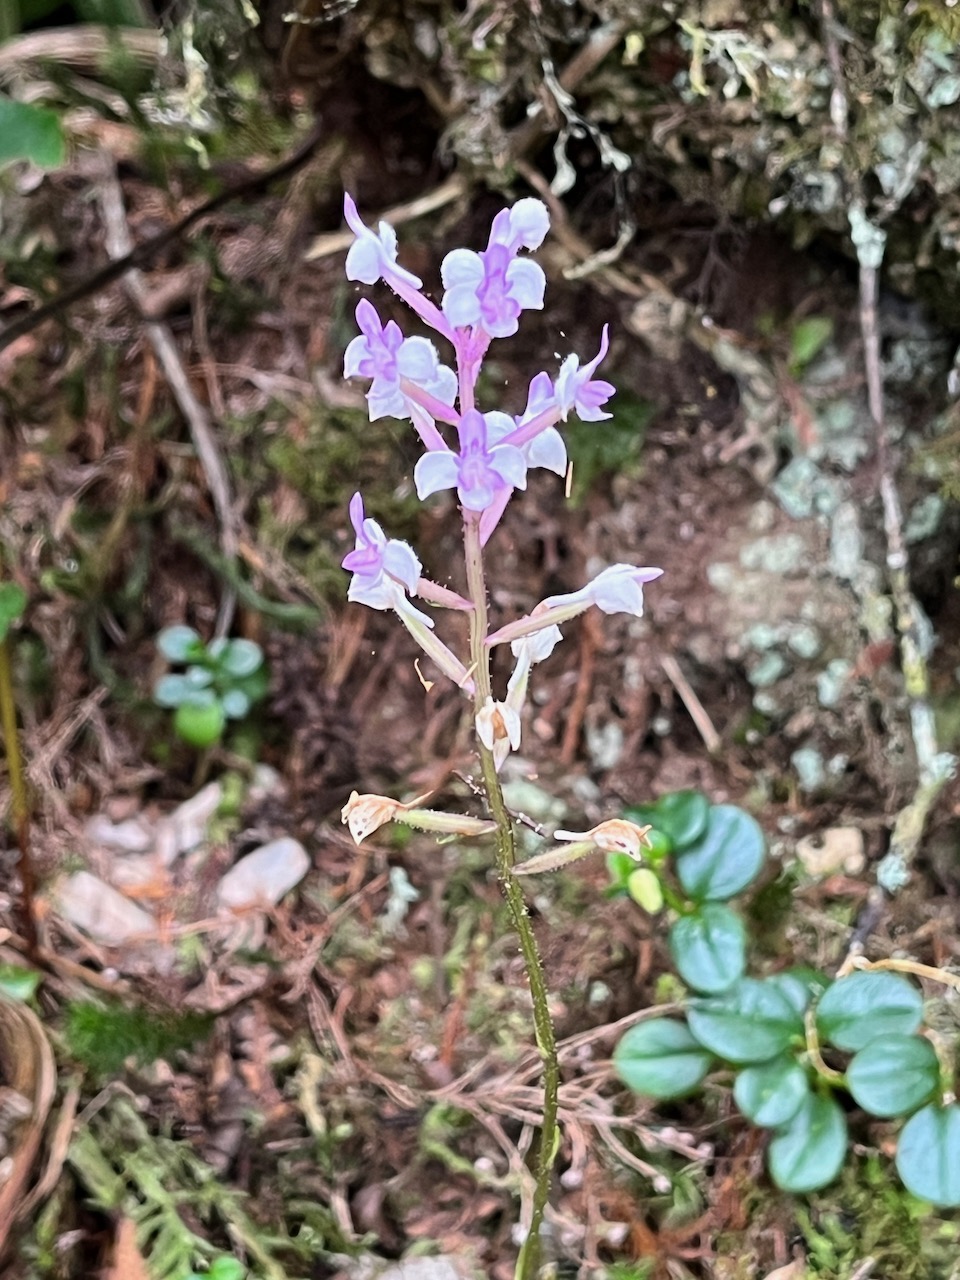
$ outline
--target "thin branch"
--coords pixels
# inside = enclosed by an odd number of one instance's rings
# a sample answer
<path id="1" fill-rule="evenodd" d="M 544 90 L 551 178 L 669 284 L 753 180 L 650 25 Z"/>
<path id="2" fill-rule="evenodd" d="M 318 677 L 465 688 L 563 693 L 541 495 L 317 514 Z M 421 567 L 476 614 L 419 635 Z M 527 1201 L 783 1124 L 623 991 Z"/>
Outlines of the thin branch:
<path id="1" fill-rule="evenodd" d="M 232 562 L 237 558 L 238 542 L 230 481 L 206 411 L 195 396 L 170 328 L 164 322 L 144 318 L 144 328 L 165 376 L 189 428 L 192 441 L 205 476 L 219 523 L 220 543 L 224 555 Z M 115 163 L 105 151 L 98 183 L 98 193 L 105 226 L 108 253 L 115 261 L 129 261 L 131 254 L 131 238 Z M 150 294 L 139 268 L 129 266 L 123 274 L 124 288 L 142 316 L 146 317 L 150 310 Z M 215 633 L 222 636 L 229 631 L 236 604 L 236 592 L 229 586 L 222 597 Z"/>
<path id="2" fill-rule="evenodd" d="M 80 301 L 102 291 L 132 269 L 146 267 L 167 247 L 179 240 L 191 228 L 237 198 L 256 194 L 276 181 L 288 176 L 303 166 L 314 155 L 324 135 L 319 123 L 292 154 L 273 167 L 249 177 L 225 189 L 193 210 L 169 228 L 136 247 L 129 246 L 126 253 L 67 289 L 43 305 L 13 321 L 0 334 L 0 352 L 16 339 L 34 330 L 47 320 L 58 316 Z"/>

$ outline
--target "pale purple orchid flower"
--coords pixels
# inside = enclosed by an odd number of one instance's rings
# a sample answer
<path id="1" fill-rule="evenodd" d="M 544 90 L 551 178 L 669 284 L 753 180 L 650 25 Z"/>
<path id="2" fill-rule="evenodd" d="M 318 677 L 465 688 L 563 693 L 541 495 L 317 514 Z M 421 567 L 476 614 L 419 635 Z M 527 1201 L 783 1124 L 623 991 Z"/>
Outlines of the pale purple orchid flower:
<path id="1" fill-rule="evenodd" d="M 440 309 L 421 293 L 422 282 L 416 275 L 397 264 L 397 234 L 390 224 L 380 220 L 378 232 L 374 232 L 363 223 L 353 197 L 344 193 L 344 218 L 356 237 L 347 254 L 345 272 L 348 279 L 370 284 L 382 279 L 430 326 L 452 341 L 454 333 Z"/>
<path id="2" fill-rule="evenodd" d="M 566 473 L 566 447 L 560 434 L 554 428 L 543 428 L 536 436 L 519 447 L 528 468 L 541 467 L 551 470 L 562 476 Z M 498 445 L 510 445 L 514 443 L 511 437 L 517 432 L 517 420 L 502 412 L 492 411 L 483 415 L 487 428 L 488 442 Z M 485 544 L 501 519 L 512 493 L 512 489 L 506 488 L 499 492 L 492 503 L 484 510 L 480 527 L 481 545 Z"/>
<path id="3" fill-rule="evenodd" d="M 639 617 L 643 616 L 643 585 L 662 576 L 663 570 L 659 568 L 616 564 L 605 569 L 578 591 L 549 597 L 542 602 L 541 608 L 566 610 L 576 605 L 580 609 L 594 605 L 607 614 L 623 612 Z"/>
<path id="4" fill-rule="evenodd" d="M 570 411 L 574 411 L 582 421 L 596 421 L 612 418 L 611 414 L 602 411 L 602 406 L 615 392 L 615 386 L 603 380 L 593 380 L 593 374 L 609 349 L 608 326 L 604 324 L 599 354 L 581 369 L 579 358 L 574 354 L 569 355 L 562 364 L 554 389 L 561 417 L 565 422 Z"/>
<path id="5" fill-rule="evenodd" d="M 507 642 L 512 643 L 569 621 L 593 605 L 609 614 L 624 612 L 640 618 L 643 614 L 643 585 L 660 577 L 664 570 L 657 568 L 616 564 L 604 570 L 578 591 L 549 597 L 538 604 L 530 615 L 505 626 L 488 637 L 486 643 L 490 646 Z"/>
<path id="6" fill-rule="evenodd" d="M 350 517 L 356 536 L 355 548 L 343 558 L 342 567 L 353 574 L 348 591 L 348 599 L 381 610 L 395 607 L 397 589 L 401 588 L 415 595 L 421 572 L 421 564 L 413 549 L 405 542 L 387 538 L 380 524 L 374 519 L 365 517 L 362 496 L 357 492 L 351 500 L 349 508 Z M 424 615 L 431 628 L 434 624 Z"/>
<path id="7" fill-rule="evenodd" d="M 514 446 L 489 442 L 485 416 L 474 409 L 462 415 L 459 426 L 460 453 L 448 450 L 430 450 L 416 464 L 414 476 L 418 494 L 421 500 L 436 492 L 455 487 L 464 510 L 483 513 L 505 493 L 508 497 L 513 488 L 526 488 L 526 463 L 522 451 Z"/>
<path id="8" fill-rule="evenodd" d="M 423 337 L 404 338 L 399 326 L 391 319 L 384 327 L 374 306 L 364 298 L 357 305 L 356 318 L 361 334 L 348 343 L 344 360 L 345 377 L 361 377 L 373 380 L 367 395 L 370 421 L 389 415 L 400 419 L 414 417 L 419 430 L 427 424 L 416 412 L 417 407 L 433 422 L 429 408 L 446 421 L 456 422 L 458 416 L 452 407 L 457 395 L 457 377 L 453 370 L 441 364 L 433 344 Z"/>
<path id="9" fill-rule="evenodd" d="M 357 238 L 347 253 L 345 273 L 348 279 L 368 284 L 374 284 L 382 278 L 390 285 L 398 283 L 410 289 L 420 291 L 423 281 L 397 263 L 397 236 L 392 226 L 384 221 L 380 221 L 378 234 L 367 228 L 361 219 L 355 202 L 349 194 L 344 195 L 344 215 L 346 222 Z"/>
<path id="10" fill-rule="evenodd" d="M 457 248 L 446 255 L 441 265 L 441 276 L 445 291 L 441 305 L 444 316 L 453 328 L 481 328 L 490 338 L 507 337 L 517 332 L 521 310 L 542 309 L 546 279 L 538 264 L 516 258 L 520 248 L 538 248 L 549 226 L 549 216 L 542 202 L 528 197 L 495 217 L 486 250 L 481 253 Z"/>

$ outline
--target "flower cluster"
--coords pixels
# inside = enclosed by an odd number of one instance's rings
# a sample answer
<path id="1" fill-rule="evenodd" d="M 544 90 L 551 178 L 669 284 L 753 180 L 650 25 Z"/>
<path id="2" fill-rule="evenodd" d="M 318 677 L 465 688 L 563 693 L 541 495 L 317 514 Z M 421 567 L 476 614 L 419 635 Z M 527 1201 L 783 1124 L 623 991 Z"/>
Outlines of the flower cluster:
<path id="1" fill-rule="evenodd" d="M 543 308 L 545 275 L 527 253 L 540 247 L 550 225 L 547 208 L 540 200 L 526 198 L 495 215 L 485 251 L 454 249 L 441 262 L 442 297 L 439 306 L 424 294 L 421 280 L 398 264 L 396 233 L 383 221 L 375 232 L 364 224 L 350 195 L 344 201 L 345 218 L 355 238 L 346 257 L 346 277 L 369 285 L 383 280 L 453 350 L 453 364 L 443 364 L 434 343 L 423 336 L 405 336 L 393 319 L 384 324 L 374 305 L 364 297 L 355 308 L 359 335 L 346 347 L 344 375 L 366 380 L 370 420 L 388 416 L 411 421 L 425 450 L 415 466 L 414 480 L 420 500 L 445 490 L 455 490 L 466 522 L 475 522 L 482 547 L 494 532 L 514 491 L 526 488 L 528 471 L 539 466 L 564 477 L 569 462 L 559 425 L 573 415 L 591 423 L 611 417 L 604 408 L 615 387 L 595 375 L 609 348 L 608 328 L 603 327 L 597 356 L 583 365 L 575 353 L 564 358 L 555 377 L 541 371 L 530 382 L 523 414 L 477 408 L 475 386 L 491 341 L 516 334 L 523 311 Z M 662 570 L 618 564 L 606 569 L 578 591 L 545 599 L 526 617 L 505 625 L 485 638 L 486 646 L 510 643 L 516 663 L 503 701 L 479 695 L 476 722 L 479 739 L 493 756 L 497 769 L 520 742 L 521 716 L 532 666 L 548 657 L 561 637 L 559 626 L 588 608 L 642 615 L 644 584 L 659 576 Z M 419 558 L 406 543 L 388 538 L 378 523 L 366 516 L 359 493 L 349 506 L 357 543 L 342 564 L 352 575 L 348 598 L 376 609 L 392 609 L 445 674 L 472 696 L 476 690 L 470 669 L 435 636 L 433 620 L 409 601 L 412 595 L 431 605 L 470 611 L 474 602 L 424 578 Z"/>

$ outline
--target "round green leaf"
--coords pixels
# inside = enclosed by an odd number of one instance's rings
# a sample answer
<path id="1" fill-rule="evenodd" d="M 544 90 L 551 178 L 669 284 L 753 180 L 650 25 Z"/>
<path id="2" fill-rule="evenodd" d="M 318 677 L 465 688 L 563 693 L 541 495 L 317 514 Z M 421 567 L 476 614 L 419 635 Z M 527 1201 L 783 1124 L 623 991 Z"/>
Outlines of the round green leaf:
<path id="1" fill-rule="evenodd" d="M 214 678 L 212 672 L 209 668 L 198 665 L 192 665 L 186 670 L 185 677 L 192 689 L 205 689 L 210 687 L 213 683 Z"/>
<path id="2" fill-rule="evenodd" d="M 768 1062 L 747 1067 L 738 1073 L 734 1086 L 734 1098 L 741 1112 L 756 1125 L 766 1128 L 775 1128 L 786 1124 L 794 1117 L 809 1095 L 809 1087 L 806 1073 L 797 1060 L 786 1055 Z"/>
<path id="3" fill-rule="evenodd" d="M 923 1003 L 920 991 L 904 977 L 893 973 L 875 971 L 854 973 L 836 980 L 822 995 L 817 1006 L 816 1021 L 820 1038 L 843 1050 L 857 1052 L 875 1039 L 892 1035 L 908 1036 L 916 1032 L 922 1019 Z"/>
<path id="4" fill-rule="evenodd" d="M 203 649 L 202 641 L 196 631 L 186 625 L 175 625 L 159 631 L 156 642 L 160 652 L 169 662 L 183 663 L 196 658 Z"/>
<path id="5" fill-rule="evenodd" d="M 700 1043 L 718 1056 L 732 1063 L 758 1063 L 767 1061 L 783 1052 L 794 1038 L 803 1036 L 803 1021 L 786 997 L 773 985 L 747 977 L 723 995 L 692 1001 L 688 1010 L 688 1024 L 693 1034 Z"/>
<path id="6" fill-rule="evenodd" d="M 184 741 L 195 747 L 206 748 L 219 741 L 225 724 L 225 715 L 220 704 L 214 701 L 211 705 L 197 706 L 185 704 L 178 707 L 174 719 L 174 726 L 177 733 Z"/>
<path id="7" fill-rule="evenodd" d="M 805 1014 L 812 1001 L 819 996 L 829 984 L 829 980 L 826 976 L 811 968 L 799 966 L 768 977 L 765 981 L 775 986 L 784 994 L 801 1017 Z"/>
<path id="8" fill-rule="evenodd" d="M 232 688 L 223 695 L 221 702 L 224 713 L 229 719 L 241 719 L 247 714 L 250 708 L 250 701 L 246 694 L 240 689 Z"/>
<path id="9" fill-rule="evenodd" d="M 229 641 L 218 663 L 220 668 L 235 677 L 242 677 L 250 675 L 263 664 L 263 652 L 259 645 L 252 641 L 241 638 Z"/>
<path id="10" fill-rule="evenodd" d="M 768 1164 L 773 1181 L 783 1190 L 798 1193 L 807 1193 L 828 1185 L 839 1173 L 846 1154 L 848 1135 L 844 1113 L 833 1098 L 810 1094 L 789 1123 L 773 1137 L 768 1152 Z"/>
<path id="11" fill-rule="evenodd" d="M 642 825 L 650 824 L 668 839 L 673 851 L 684 849 L 698 839 L 707 828 L 710 805 L 708 799 L 701 793 L 690 789 L 665 794 L 655 804 L 636 807 L 627 811 L 626 817 Z"/>
<path id="12" fill-rule="evenodd" d="M 765 841 L 762 830 L 752 817 L 734 805 L 711 806 L 706 829 L 696 842 L 680 853 L 676 860 L 676 871 L 681 884 L 688 895 L 696 901 L 729 899 L 739 893 L 755 879 L 761 869 L 765 854 Z"/>
<path id="13" fill-rule="evenodd" d="M 960 1106 L 955 1104 L 945 1107 L 930 1103 L 907 1121 L 900 1135 L 896 1158 L 896 1166 L 900 1177 L 907 1189 L 914 1195 L 935 1205 L 946 1207 L 960 1206 Z"/>
<path id="14" fill-rule="evenodd" d="M 874 1115 L 886 1118 L 910 1113 L 930 1099 L 939 1086 L 940 1070 L 936 1053 L 930 1042 L 920 1036 L 888 1035 L 869 1044 L 857 1053 L 846 1069 L 846 1086 L 858 1105 Z"/>
<path id="15" fill-rule="evenodd" d="M 649 914 L 655 915 L 662 909 L 664 901 L 662 885 L 656 873 L 650 867 L 637 867 L 629 876 L 626 883 L 627 891 L 632 900 Z"/>
<path id="16" fill-rule="evenodd" d="M 188 700 L 194 690 L 192 685 L 186 676 L 178 674 L 171 674 L 161 677 L 154 686 L 153 695 L 154 701 L 159 705 L 165 707 L 176 707 Z"/>
<path id="17" fill-rule="evenodd" d="M 691 1091 L 704 1079 L 712 1064 L 713 1058 L 694 1038 L 684 1023 L 669 1019 L 653 1019 L 638 1024 L 627 1031 L 621 1039 L 613 1055 L 614 1067 L 621 1080 L 635 1092 L 652 1098 L 665 1099 L 678 1097 Z"/>
<path id="18" fill-rule="evenodd" d="M 711 995 L 727 990 L 743 975 L 746 964 L 746 931 L 741 919 L 725 905 L 707 902 L 694 913 L 680 918 L 671 928 L 669 943 L 674 962 L 680 975 L 691 988 Z"/>

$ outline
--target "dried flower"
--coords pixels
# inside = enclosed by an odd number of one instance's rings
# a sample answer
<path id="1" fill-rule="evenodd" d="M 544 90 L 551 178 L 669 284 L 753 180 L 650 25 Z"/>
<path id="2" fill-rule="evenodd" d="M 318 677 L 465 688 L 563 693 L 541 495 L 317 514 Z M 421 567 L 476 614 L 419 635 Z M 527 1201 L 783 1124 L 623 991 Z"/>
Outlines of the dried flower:
<path id="1" fill-rule="evenodd" d="M 646 834 L 653 828 L 649 825 L 640 826 L 625 819 L 608 819 L 586 832 L 554 831 L 554 839 L 562 841 L 589 841 L 600 851 L 625 853 L 639 861 L 642 848 L 651 846 Z"/>

